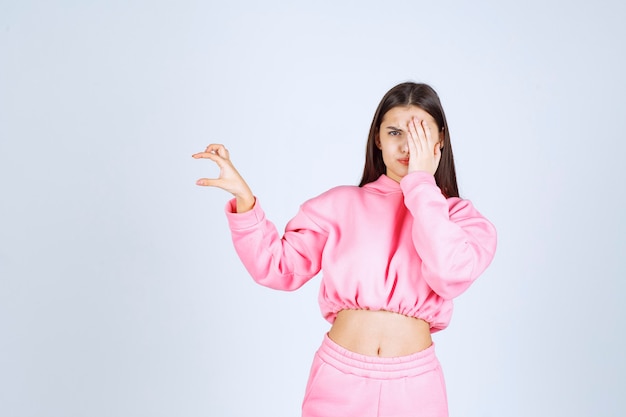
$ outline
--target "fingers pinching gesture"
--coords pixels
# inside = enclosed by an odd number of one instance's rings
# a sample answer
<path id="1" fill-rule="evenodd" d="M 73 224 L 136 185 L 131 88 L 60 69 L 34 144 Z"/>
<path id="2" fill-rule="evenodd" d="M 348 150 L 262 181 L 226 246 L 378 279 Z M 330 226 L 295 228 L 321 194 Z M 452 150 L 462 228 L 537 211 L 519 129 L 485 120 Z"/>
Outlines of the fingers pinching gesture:
<path id="1" fill-rule="evenodd" d="M 414 117 L 408 122 L 408 135 L 409 161 L 408 172 L 421 171 L 426 171 L 433 175 L 437 169 L 441 158 L 441 152 L 443 144 L 443 139 L 440 135 L 435 126 L 425 120 L 420 120 Z"/>
<path id="2" fill-rule="evenodd" d="M 255 200 L 250 188 L 231 162 L 228 150 L 222 144 L 212 144 L 207 147 L 205 151 L 194 154 L 192 157 L 196 159 L 208 159 L 216 163 L 220 170 L 219 177 L 214 179 L 204 178 L 197 180 L 196 184 L 202 186 L 208 186 L 217 187 L 229 192 L 235 196 L 237 201 L 237 212 L 240 213 L 252 209 Z"/>

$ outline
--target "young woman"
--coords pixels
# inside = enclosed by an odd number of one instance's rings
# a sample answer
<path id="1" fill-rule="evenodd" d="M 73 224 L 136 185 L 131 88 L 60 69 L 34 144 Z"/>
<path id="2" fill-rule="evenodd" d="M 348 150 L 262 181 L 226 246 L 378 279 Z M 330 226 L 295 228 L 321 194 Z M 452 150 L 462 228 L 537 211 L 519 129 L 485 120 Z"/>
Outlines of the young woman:
<path id="1" fill-rule="evenodd" d="M 282 290 L 295 290 L 322 271 L 319 301 L 324 316 L 332 325 L 314 359 L 302 407 L 304 417 L 355 416 L 448 416 L 447 401 L 442 371 L 434 351 L 431 333 L 447 328 L 452 314 L 452 299 L 462 293 L 487 268 L 496 251 L 496 230 L 468 201 L 459 198 L 448 126 L 438 95 L 426 84 L 404 83 L 394 87 L 384 96 L 375 113 L 368 139 L 364 172 L 360 185 L 336 187 L 304 203 L 295 217 L 289 221 L 282 237 L 265 215 L 260 204 L 231 162 L 226 147 L 214 143 L 193 157 L 213 160 L 220 168 L 219 179 L 198 179 L 197 185 L 220 187 L 236 197 L 227 204 L 226 211 L 236 250 L 250 274 L 259 284 Z"/>

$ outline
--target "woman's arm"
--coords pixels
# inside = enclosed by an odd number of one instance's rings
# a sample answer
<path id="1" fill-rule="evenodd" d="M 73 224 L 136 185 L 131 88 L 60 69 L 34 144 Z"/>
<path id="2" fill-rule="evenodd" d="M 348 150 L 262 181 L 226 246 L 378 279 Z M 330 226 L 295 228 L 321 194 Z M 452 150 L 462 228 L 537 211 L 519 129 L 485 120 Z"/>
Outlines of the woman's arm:
<path id="1" fill-rule="evenodd" d="M 327 233 L 312 220 L 303 206 L 296 216 L 286 225 L 285 233 L 281 236 L 274 224 L 267 219 L 264 212 L 247 185 L 230 160 L 228 150 L 222 145 L 209 145 L 205 151 L 192 156 L 197 159 L 204 158 L 214 161 L 220 168 L 219 179 L 199 179 L 196 184 L 203 186 L 213 186 L 226 190 L 236 197 L 226 205 L 226 213 L 235 248 L 242 262 L 255 281 L 267 287 L 283 290 L 295 290 L 317 274 L 321 268 L 321 255 L 327 239 Z"/>
<path id="2" fill-rule="evenodd" d="M 404 194 L 405 204 L 413 216 L 412 236 L 414 245 L 422 261 L 422 273 L 424 278 L 435 292 L 445 299 L 451 299 L 459 295 L 468 288 L 471 284 L 490 264 L 495 254 L 497 239 L 496 231 L 493 225 L 477 211 L 469 201 L 456 198 L 446 199 L 438 188 L 432 175 L 425 172 L 415 172 L 404 177 L 400 183 Z"/>
<path id="3" fill-rule="evenodd" d="M 418 120 L 414 118 L 408 124 L 409 172 L 400 182 L 404 194 L 405 204 L 413 216 L 412 236 L 414 245 L 422 261 L 422 275 L 429 285 L 437 294 L 446 299 L 451 299 L 461 294 L 485 270 L 492 260 L 495 253 L 497 239 L 495 227 L 477 211 L 469 201 L 454 198 L 446 199 L 437 185 L 433 176 L 441 160 L 442 132 L 438 131 L 424 120 Z"/>

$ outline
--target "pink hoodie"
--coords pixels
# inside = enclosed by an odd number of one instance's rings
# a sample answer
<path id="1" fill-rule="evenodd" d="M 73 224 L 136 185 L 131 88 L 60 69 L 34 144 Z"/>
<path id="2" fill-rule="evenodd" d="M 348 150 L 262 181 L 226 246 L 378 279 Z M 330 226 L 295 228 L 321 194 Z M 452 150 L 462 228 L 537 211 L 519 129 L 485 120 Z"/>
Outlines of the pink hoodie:
<path id="1" fill-rule="evenodd" d="M 436 184 L 433 176 L 425 172 L 415 172 L 405 176 L 399 183 L 384 175 L 377 180 L 362 187 L 350 186 L 336 187 L 304 203 L 295 217 L 289 221 L 281 238 L 275 226 L 267 219 L 258 201 L 252 210 L 244 213 L 235 213 L 235 199 L 231 200 L 225 208 L 235 248 L 243 263 L 256 282 L 267 287 L 283 290 L 295 290 L 322 271 L 323 275 L 319 295 L 319 303 L 324 318 L 332 323 L 340 309 L 388 310 L 430 322 L 431 332 L 442 330 L 449 324 L 453 308 L 452 299 L 462 293 L 487 268 L 494 256 L 496 245 L 496 231 L 492 224 L 481 215 L 469 201 L 458 198 L 445 198 Z"/>

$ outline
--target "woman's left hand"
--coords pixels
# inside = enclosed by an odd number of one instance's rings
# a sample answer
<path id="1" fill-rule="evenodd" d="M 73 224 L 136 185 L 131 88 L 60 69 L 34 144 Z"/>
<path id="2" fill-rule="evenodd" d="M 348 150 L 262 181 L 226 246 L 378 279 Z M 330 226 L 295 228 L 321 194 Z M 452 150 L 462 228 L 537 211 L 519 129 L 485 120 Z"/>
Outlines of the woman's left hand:
<path id="1" fill-rule="evenodd" d="M 436 171 L 441 158 L 441 139 L 437 131 L 431 131 L 431 125 L 425 120 L 419 120 L 414 117 L 408 122 L 408 135 L 409 161 L 408 172 L 425 171 L 433 175 Z"/>

